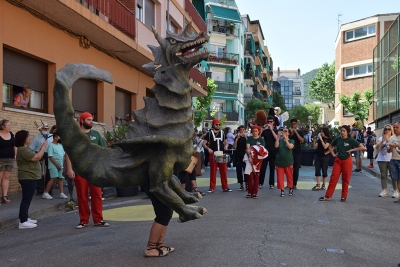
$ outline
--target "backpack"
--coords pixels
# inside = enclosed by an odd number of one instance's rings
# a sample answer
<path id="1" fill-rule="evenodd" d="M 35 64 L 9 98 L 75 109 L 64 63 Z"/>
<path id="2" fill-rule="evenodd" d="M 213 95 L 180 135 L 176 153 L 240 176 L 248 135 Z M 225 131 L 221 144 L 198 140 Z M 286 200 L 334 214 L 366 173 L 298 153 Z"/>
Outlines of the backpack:
<path id="1" fill-rule="evenodd" d="M 359 130 L 358 132 L 357 130 L 356 141 L 357 141 L 363 144 L 364 144 L 364 136 L 363 132 Z"/>

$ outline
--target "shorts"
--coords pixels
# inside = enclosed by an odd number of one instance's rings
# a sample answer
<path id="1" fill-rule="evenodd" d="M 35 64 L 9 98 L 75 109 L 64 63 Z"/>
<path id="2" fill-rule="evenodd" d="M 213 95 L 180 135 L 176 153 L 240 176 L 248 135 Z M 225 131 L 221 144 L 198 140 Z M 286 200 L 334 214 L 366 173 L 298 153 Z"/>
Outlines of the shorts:
<path id="1" fill-rule="evenodd" d="M 14 159 L 16 158 L 0 158 L 0 172 L 3 172 L 5 170 L 9 172 L 13 172 L 12 171 L 15 165 L 16 160 Z"/>
<path id="2" fill-rule="evenodd" d="M 61 170 L 59 170 L 55 168 L 50 168 L 52 169 L 48 169 L 50 176 L 50 178 L 62 178 L 62 179 L 64 178 L 63 173 L 63 169 Z"/>
<path id="3" fill-rule="evenodd" d="M 354 156 L 356 157 L 359 156 L 357 157 L 361 156 L 360 151 L 357 151 L 353 152 Z"/>

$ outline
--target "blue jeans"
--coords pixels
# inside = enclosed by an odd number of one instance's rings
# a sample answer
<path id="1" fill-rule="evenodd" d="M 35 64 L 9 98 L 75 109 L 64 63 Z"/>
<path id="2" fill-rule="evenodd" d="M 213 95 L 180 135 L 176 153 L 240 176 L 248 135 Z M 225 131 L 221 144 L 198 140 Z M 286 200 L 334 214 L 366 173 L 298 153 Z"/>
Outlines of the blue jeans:
<path id="1" fill-rule="evenodd" d="M 20 223 L 25 223 L 28 219 L 28 213 L 31 202 L 34 195 L 37 184 L 37 180 L 19 180 L 20 185 L 21 183 L 22 194 L 22 198 L 20 206 L 19 215 Z"/>
<path id="2" fill-rule="evenodd" d="M 390 167 L 392 171 L 393 177 L 392 175 L 392 179 L 396 181 L 400 181 L 400 160 L 392 160 L 394 159 L 390 160 Z"/>

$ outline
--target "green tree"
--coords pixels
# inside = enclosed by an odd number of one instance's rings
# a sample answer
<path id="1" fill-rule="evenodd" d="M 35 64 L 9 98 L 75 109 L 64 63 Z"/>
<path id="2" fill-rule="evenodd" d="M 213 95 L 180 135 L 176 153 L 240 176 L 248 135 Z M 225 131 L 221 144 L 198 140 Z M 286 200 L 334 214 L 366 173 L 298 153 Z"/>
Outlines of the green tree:
<path id="1" fill-rule="evenodd" d="M 246 116 L 246 120 L 248 120 L 255 117 L 256 112 L 259 110 L 265 110 L 267 113 L 268 115 L 268 110 L 271 106 L 268 102 L 264 102 L 256 99 L 251 99 L 245 106 Z"/>
<path id="2" fill-rule="evenodd" d="M 329 108 L 333 108 L 335 99 L 335 61 L 329 66 L 328 63 L 324 63 L 317 73 L 314 79 L 310 80 L 309 85 L 310 89 L 309 92 L 309 96 L 312 98 L 320 101 L 327 104 Z"/>
<path id="3" fill-rule="evenodd" d="M 272 100 L 274 108 L 275 107 L 280 107 L 281 109 L 281 113 L 282 113 L 287 110 L 287 109 L 284 103 L 284 99 L 283 98 L 279 92 L 274 92 L 272 96 Z"/>
<path id="4" fill-rule="evenodd" d="M 311 123 L 312 124 L 316 124 L 321 114 L 321 110 L 319 106 L 315 104 L 307 104 L 303 106 L 297 106 L 290 110 L 289 111 L 289 119 L 287 123 L 285 124 L 289 125 L 290 119 L 294 118 L 298 120 L 299 125 L 304 126 L 309 125 L 309 116 L 312 116 Z"/>
<path id="5" fill-rule="evenodd" d="M 363 94 L 363 98 L 360 96 L 362 96 L 360 92 L 354 92 L 353 95 L 349 96 L 345 95 L 340 95 L 339 100 L 340 102 L 347 110 L 355 115 L 359 115 L 362 122 L 364 122 L 364 120 L 369 118 L 369 108 L 373 103 L 373 96 L 372 89 L 366 89 Z"/>
<path id="6" fill-rule="evenodd" d="M 393 56 L 396 58 L 394 60 L 392 66 L 394 70 L 398 71 L 400 67 L 400 56 L 398 55 Z"/>
<path id="7" fill-rule="evenodd" d="M 217 89 L 217 85 L 215 83 L 213 79 L 207 78 L 207 96 L 201 97 L 197 97 L 197 98 L 193 105 L 195 109 L 194 116 L 194 126 L 199 127 L 203 121 L 207 116 L 208 112 L 207 108 L 209 108 L 212 102 L 213 97 Z"/>

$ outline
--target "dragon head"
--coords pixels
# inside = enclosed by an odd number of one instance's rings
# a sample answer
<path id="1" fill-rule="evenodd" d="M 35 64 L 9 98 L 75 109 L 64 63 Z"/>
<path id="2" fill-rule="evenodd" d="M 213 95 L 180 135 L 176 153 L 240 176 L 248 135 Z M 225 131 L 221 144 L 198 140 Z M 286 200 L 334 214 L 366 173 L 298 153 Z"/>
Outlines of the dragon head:
<path id="1" fill-rule="evenodd" d="M 161 37 L 153 27 L 153 32 L 157 41 L 161 45 L 158 47 L 148 45 L 154 57 L 154 61 L 144 65 L 143 67 L 154 74 L 154 80 L 158 83 L 166 85 L 169 87 L 165 77 L 174 77 L 187 76 L 191 68 L 199 62 L 208 58 L 208 50 L 203 47 L 208 41 L 208 36 L 203 31 L 196 35 L 192 33 L 191 21 L 179 35 L 167 30 L 166 38 Z"/>

